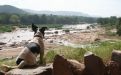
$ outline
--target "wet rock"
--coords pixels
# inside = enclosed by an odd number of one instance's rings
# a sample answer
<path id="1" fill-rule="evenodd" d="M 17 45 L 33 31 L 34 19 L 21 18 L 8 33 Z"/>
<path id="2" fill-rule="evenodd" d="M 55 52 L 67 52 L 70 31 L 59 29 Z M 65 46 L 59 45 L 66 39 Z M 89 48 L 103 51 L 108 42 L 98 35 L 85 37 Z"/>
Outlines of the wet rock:
<path id="1" fill-rule="evenodd" d="M 85 62 L 86 71 L 87 75 L 107 75 L 106 68 L 101 58 L 95 55 L 91 52 L 87 52 L 84 56 L 84 64 Z"/>
<path id="2" fill-rule="evenodd" d="M 52 75 L 52 65 L 48 66 L 46 66 L 34 68 L 28 69 L 14 69 L 8 72 L 6 75 Z"/>
<path id="3" fill-rule="evenodd" d="M 17 42 L 12 42 L 10 43 L 9 43 L 5 46 L 10 47 L 11 47 L 15 48 L 17 44 L 15 43 Z"/>
<path id="4" fill-rule="evenodd" d="M 20 41 L 22 42 L 17 43 L 18 46 L 24 46 L 28 44 L 29 42 L 25 40 Z"/>
<path id="5" fill-rule="evenodd" d="M 93 41 L 100 41 L 102 39 L 99 38 L 97 38 Z"/>
<path id="6" fill-rule="evenodd" d="M 55 41 L 51 40 L 50 39 L 49 43 L 53 43 Z"/>
<path id="7" fill-rule="evenodd" d="M 114 61 L 110 61 L 107 67 L 108 67 L 108 71 L 109 75 L 121 75 L 121 72 L 119 63 L 118 63 Z"/>
<path id="8" fill-rule="evenodd" d="M 60 32 L 56 31 L 53 33 L 57 34 Z"/>
<path id="9" fill-rule="evenodd" d="M 121 65 L 121 51 L 115 50 L 113 50 L 111 58 L 111 60 L 117 62 Z"/>
<path id="10" fill-rule="evenodd" d="M 0 45 L 5 45 L 7 43 L 1 42 L 0 41 Z"/>
<path id="11" fill-rule="evenodd" d="M 0 47 L 0 50 L 2 50 L 2 47 Z"/>
<path id="12" fill-rule="evenodd" d="M 20 36 L 17 36 L 17 38 L 20 38 Z"/>
<path id="13" fill-rule="evenodd" d="M 84 68 L 84 64 L 82 64 L 75 60 L 68 60 L 61 56 L 57 55 L 56 55 L 54 60 L 53 67 L 53 75 L 83 75 L 83 71 L 85 67 Z"/>

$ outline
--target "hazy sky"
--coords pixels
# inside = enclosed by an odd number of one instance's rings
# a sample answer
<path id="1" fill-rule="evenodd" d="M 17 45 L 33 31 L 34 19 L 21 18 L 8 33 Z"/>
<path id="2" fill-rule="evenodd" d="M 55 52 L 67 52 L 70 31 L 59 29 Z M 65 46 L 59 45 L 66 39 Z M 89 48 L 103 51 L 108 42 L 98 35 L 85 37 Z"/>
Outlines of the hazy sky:
<path id="1" fill-rule="evenodd" d="M 4 4 L 11 5 L 21 8 L 28 9 L 39 10 L 43 10 L 58 11 L 76 11 L 86 13 L 90 15 L 103 16 L 103 17 L 108 16 L 121 16 L 121 0 L 0 0 L 0 5 L 6 5 Z"/>

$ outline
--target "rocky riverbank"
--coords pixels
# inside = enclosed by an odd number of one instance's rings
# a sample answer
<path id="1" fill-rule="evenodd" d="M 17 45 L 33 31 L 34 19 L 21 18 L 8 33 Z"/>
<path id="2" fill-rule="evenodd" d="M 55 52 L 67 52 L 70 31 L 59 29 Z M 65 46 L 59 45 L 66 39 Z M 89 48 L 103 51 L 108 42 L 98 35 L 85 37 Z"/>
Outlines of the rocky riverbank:
<path id="1" fill-rule="evenodd" d="M 75 60 L 73 60 L 67 59 L 62 56 L 58 55 L 56 55 L 54 59 L 53 64 L 48 65 L 44 66 L 37 67 L 33 68 L 19 69 L 14 69 L 10 71 L 5 73 L 7 75 L 121 75 L 121 58 L 120 60 L 121 56 L 121 51 L 114 50 L 112 53 L 112 55 L 110 61 L 105 64 L 102 59 L 91 52 L 86 52 L 88 53 L 84 54 L 84 62 L 79 62 Z"/>

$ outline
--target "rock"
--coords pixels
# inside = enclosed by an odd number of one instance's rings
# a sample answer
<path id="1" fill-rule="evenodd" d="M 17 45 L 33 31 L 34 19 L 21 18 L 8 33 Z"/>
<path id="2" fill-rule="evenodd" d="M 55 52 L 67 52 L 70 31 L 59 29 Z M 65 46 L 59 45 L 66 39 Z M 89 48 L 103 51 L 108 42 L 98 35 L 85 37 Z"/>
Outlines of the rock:
<path id="1" fill-rule="evenodd" d="M 118 63 L 114 61 L 110 61 L 107 67 L 108 67 L 108 71 L 109 75 L 121 75 L 121 71 L 120 68 L 119 63 Z"/>
<path id="2" fill-rule="evenodd" d="M 12 42 L 10 43 L 9 43 L 5 46 L 10 47 L 11 47 L 15 48 L 17 44 L 15 43 L 17 42 Z"/>
<path id="3" fill-rule="evenodd" d="M 18 46 L 26 46 L 29 42 L 25 40 L 21 40 L 23 41 L 17 43 Z"/>
<path id="4" fill-rule="evenodd" d="M 49 43 L 53 43 L 55 41 L 51 40 L 50 39 Z"/>
<path id="5" fill-rule="evenodd" d="M 118 62 L 121 66 L 121 51 L 115 50 L 113 50 L 111 58 L 111 62 L 112 61 Z"/>
<path id="6" fill-rule="evenodd" d="M 84 56 L 84 61 L 86 69 L 86 73 L 88 73 L 85 75 L 107 75 L 106 68 L 101 58 L 95 55 L 91 52 L 87 52 Z"/>
<path id="7" fill-rule="evenodd" d="M 1 42 L 0 41 L 0 45 L 5 45 L 7 43 Z"/>
<path id="8" fill-rule="evenodd" d="M 2 50 L 2 47 L 0 47 L 0 50 Z"/>
<path id="9" fill-rule="evenodd" d="M 69 66 L 71 70 L 73 73 L 73 75 L 84 75 L 85 65 L 81 63 L 77 62 L 79 61 L 73 60 L 68 60 L 69 64 Z"/>
<path id="10" fill-rule="evenodd" d="M 62 56 L 56 55 L 54 59 L 53 68 L 53 75 L 73 75 L 73 74 L 68 65 L 67 59 L 63 58 Z"/>
<path id="11" fill-rule="evenodd" d="M 85 67 L 84 68 L 84 64 L 82 64 L 75 60 L 68 60 L 61 56 L 57 55 L 56 55 L 54 60 L 53 67 L 53 75 L 83 75 L 83 71 Z"/>
<path id="12" fill-rule="evenodd" d="M 100 41 L 102 39 L 99 38 L 97 38 L 93 41 Z"/>
<path id="13" fill-rule="evenodd" d="M 52 75 L 52 65 L 48 66 L 43 67 L 45 66 L 41 67 L 34 68 L 28 69 L 14 69 L 8 72 L 6 75 Z"/>

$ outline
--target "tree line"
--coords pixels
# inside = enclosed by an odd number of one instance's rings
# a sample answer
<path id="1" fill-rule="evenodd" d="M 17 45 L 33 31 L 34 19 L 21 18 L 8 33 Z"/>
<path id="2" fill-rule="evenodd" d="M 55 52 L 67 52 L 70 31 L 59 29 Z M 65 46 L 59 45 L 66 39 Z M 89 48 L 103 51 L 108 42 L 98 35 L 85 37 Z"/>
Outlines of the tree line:
<path id="1" fill-rule="evenodd" d="M 119 18 L 115 16 L 110 16 L 112 17 L 104 18 L 99 18 L 97 19 L 97 23 L 101 25 L 102 26 L 107 26 L 105 27 L 109 26 L 113 27 L 117 29 L 117 33 L 120 37 L 121 35 L 121 17 L 119 17 Z"/>
<path id="2" fill-rule="evenodd" d="M 43 15 L 37 15 L 23 14 L 11 14 L 1 13 L 0 16 L 0 24 L 29 24 L 33 23 L 38 24 L 72 24 L 87 23 L 95 23 L 97 19 L 97 18 L 90 17 L 76 16 L 64 16 L 50 15 L 41 14 Z"/>

